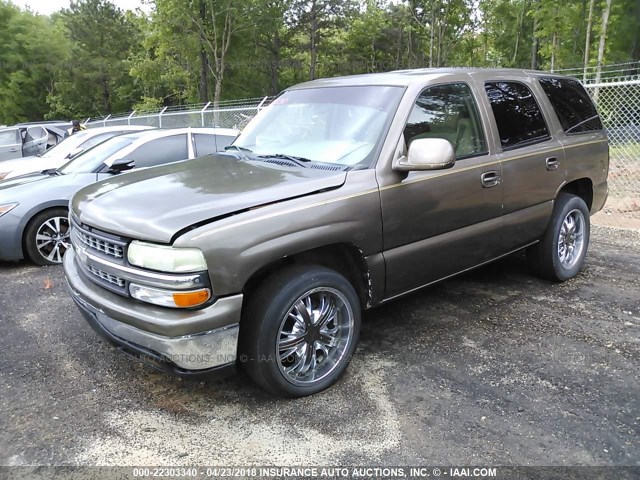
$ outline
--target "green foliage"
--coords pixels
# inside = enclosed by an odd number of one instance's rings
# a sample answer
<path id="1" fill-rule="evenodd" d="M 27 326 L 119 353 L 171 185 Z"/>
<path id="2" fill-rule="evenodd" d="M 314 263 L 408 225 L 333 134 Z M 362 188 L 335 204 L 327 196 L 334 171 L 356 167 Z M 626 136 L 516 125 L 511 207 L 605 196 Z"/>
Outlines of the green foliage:
<path id="1" fill-rule="evenodd" d="M 58 117 L 79 118 L 183 104 L 276 94 L 285 87 L 313 78 L 432 66 L 475 66 L 558 69 L 596 64 L 605 0 L 595 0 L 590 31 L 586 31 L 590 0 L 346 0 L 150 0 L 152 13 L 122 11 L 107 0 L 78 0 L 51 17 L 39 16 L 0 0 L 0 91 L 0 123 Z M 604 64 L 640 60 L 640 2 L 636 0 L 613 0 L 604 53 Z M 589 35 L 589 52 L 584 50 Z"/>
<path id="2" fill-rule="evenodd" d="M 60 13 L 57 19 L 64 29 L 72 45 L 67 59 L 59 74 L 54 90 L 49 96 L 48 101 L 51 108 L 50 116 L 91 116 L 104 115 L 126 110 L 140 97 L 140 93 L 129 73 L 134 53 L 140 49 L 143 36 L 140 25 L 131 14 L 126 14 L 107 0 L 84 0 L 78 2 L 72 1 L 70 7 Z"/>
<path id="3" fill-rule="evenodd" d="M 56 77 L 60 66 L 65 58 L 69 45 L 63 34 L 53 24 L 49 18 L 18 10 L 15 6 L 0 1 L 0 43 L 3 47 L 0 51 L 0 124 L 9 124 L 36 118 L 43 118 L 49 109 L 46 102 L 47 96 L 54 88 Z"/>

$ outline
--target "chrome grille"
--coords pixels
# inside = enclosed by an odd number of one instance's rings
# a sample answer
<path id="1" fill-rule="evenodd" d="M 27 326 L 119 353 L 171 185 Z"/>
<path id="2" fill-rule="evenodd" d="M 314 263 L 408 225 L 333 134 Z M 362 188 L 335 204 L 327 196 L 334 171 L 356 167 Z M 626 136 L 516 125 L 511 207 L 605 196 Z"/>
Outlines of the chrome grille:
<path id="1" fill-rule="evenodd" d="M 121 288 L 125 288 L 125 280 L 115 275 L 109 273 L 90 265 L 85 265 L 85 267 L 89 272 L 105 281 L 106 281 Z"/>
<path id="2" fill-rule="evenodd" d="M 72 229 L 77 239 L 86 246 L 92 249 L 117 258 L 123 258 L 124 251 L 122 246 L 98 238 L 76 227 Z"/>

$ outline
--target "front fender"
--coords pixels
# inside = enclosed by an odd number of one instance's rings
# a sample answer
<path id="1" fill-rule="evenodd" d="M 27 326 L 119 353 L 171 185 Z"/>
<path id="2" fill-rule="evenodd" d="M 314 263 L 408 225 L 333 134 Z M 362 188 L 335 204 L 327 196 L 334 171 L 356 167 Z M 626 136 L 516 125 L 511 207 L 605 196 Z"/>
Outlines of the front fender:
<path id="1" fill-rule="evenodd" d="M 202 249 L 206 257 L 213 288 L 216 295 L 221 296 L 239 293 L 253 274 L 262 268 L 283 258 L 320 247 L 340 243 L 353 245 L 360 249 L 365 257 L 382 251 L 382 230 L 379 194 L 372 171 L 350 172 L 346 185 L 339 189 L 258 208 L 187 232 L 175 241 L 174 246 L 194 246 Z"/>

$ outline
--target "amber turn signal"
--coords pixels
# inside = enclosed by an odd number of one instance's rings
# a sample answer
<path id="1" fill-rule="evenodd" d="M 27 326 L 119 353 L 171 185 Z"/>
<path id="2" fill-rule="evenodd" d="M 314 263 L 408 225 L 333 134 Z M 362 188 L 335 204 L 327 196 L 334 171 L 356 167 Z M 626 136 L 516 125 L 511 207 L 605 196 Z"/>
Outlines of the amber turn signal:
<path id="1" fill-rule="evenodd" d="M 181 308 L 194 307 L 202 304 L 206 302 L 210 297 L 210 293 L 208 289 L 202 289 L 200 290 L 193 291 L 182 293 L 173 293 L 173 299 L 176 306 Z"/>

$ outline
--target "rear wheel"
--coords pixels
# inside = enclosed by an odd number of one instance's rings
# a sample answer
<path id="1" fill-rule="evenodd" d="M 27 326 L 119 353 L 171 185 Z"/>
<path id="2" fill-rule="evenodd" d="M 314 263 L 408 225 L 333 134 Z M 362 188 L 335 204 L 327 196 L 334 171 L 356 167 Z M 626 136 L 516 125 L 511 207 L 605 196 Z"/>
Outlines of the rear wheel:
<path id="1" fill-rule="evenodd" d="M 26 253 L 30 260 L 40 266 L 61 264 L 64 254 L 70 247 L 70 233 L 68 217 L 68 210 L 64 208 L 53 208 L 42 212 L 34 217 L 30 222 L 25 231 L 24 242 Z"/>
<path id="2" fill-rule="evenodd" d="M 528 261 L 533 271 L 542 277 L 557 281 L 564 281 L 576 276 L 582 267 L 584 262 L 590 238 L 590 220 L 587 206 L 582 198 L 566 193 L 561 193 L 556 200 L 551 220 L 541 241 L 528 249 Z"/>
<path id="3" fill-rule="evenodd" d="M 284 397 L 300 397 L 320 392 L 334 383 L 346 369 L 358 341 L 361 315 L 359 299 L 353 287 L 343 276 L 332 270 L 318 266 L 297 266 L 285 269 L 273 275 L 251 296 L 241 324 L 241 362 L 254 381 L 270 392 Z"/>

